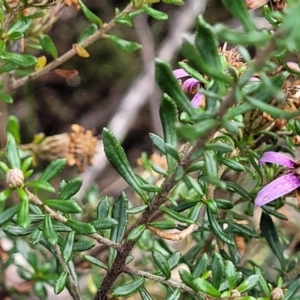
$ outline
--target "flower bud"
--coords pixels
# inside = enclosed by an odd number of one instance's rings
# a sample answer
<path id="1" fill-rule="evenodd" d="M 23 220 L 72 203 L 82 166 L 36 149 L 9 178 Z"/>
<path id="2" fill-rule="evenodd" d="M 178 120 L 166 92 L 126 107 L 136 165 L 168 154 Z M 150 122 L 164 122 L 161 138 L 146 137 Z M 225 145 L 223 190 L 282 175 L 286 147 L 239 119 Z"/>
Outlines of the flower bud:
<path id="1" fill-rule="evenodd" d="M 231 298 L 233 298 L 234 299 L 241 296 L 241 294 L 237 289 L 236 291 L 235 289 L 231 291 L 230 299 Z"/>
<path id="2" fill-rule="evenodd" d="M 9 187 L 14 188 L 19 188 L 24 186 L 24 176 L 23 172 L 19 169 L 15 168 L 16 169 L 10 169 L 6 174 L 6 182 Z"/>
<path id="3" fill-rule="evenodd" d="M 281 288 L 277 287 L 271 292 L 271 299 L 274 300 L 282 300 L 284 296 L 283 290 Z"/>

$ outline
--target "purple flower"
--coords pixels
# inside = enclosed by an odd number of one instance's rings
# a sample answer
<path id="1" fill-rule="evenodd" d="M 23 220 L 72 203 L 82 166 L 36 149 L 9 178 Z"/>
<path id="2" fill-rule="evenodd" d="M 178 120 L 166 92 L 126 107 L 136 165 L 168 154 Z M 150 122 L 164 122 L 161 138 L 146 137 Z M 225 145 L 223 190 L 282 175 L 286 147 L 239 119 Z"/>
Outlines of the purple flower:
<path id="1" fill-rule="evenodd" d="M 191 77 L 187 72 L 182 69 L 175 69 L 173 72 L 174 76 L 178 79 L 186 78 L 184 82 L 182 83 L 182 87 L 183 91 L 193 94 L 194 94 L 194 96 L 191 101 L 191 103 L 192 107 L 196 108 L 200 107 L 205 98 L 205 97 L 202 93 L 198 91 L 201 85 L 200 81 L 196 79 Z"/>
<path id="2" fill-rule="evenodd" d="M 288 157 L 279 153 L 274 152 L 270 151 L 271 152 L 265 152 L 259 161 L 259 164 L 268 162 L 269 163 L 275 163 L 283 166 L 291 170 L 288 174 L 279 177 L 271 182 L 259 191 L 254 202 L 256 206 L 261 206 L 267 204 L 267 203 L 287 194 L 299 188 L 300 186 L 300 177 L 297 173 L 298 163 L 295 162 Z"/>

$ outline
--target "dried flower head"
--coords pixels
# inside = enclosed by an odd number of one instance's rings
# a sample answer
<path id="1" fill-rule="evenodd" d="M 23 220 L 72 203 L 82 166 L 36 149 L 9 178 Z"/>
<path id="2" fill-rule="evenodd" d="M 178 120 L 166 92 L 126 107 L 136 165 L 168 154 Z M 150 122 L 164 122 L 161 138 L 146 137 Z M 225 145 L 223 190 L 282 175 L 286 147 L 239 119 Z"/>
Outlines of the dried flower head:
<path id="1" fill-rule="evenodd" d="M 6 174 L 6 182 L 9 187 L 14 188 L 19 188 L 24 186 L 24 175 L 22 171 L 23 170 L 17 169 L 10 169 Z"/>
<path id="2" fill-rule="evenodd" d="M 96 151 L 98 139 L 94 137 L 91 130 L 87 130 L 83 127 L 74 123 L 70 128 L 70 132 L 47 137 L 40 141 L 25 145 L 21 145 L 21 149 L 31 151 L 35 155 L 42 159 L 53 161 L 59 158 L 66 158 L 69 166 L 73 166 L 76 165 L 78 169 L 78 172 L 83 172 L 85 163 L 92 165 L 93 161 L 93 157 Z"/>
<path id="3" fill-rule="evenodd" d="M 69 135 L 70 139 L 69 149 L 66 157 L 69 165 L 71 166 L 76 165 L 79 172 L 84 172 L 84 163 L 86 162 L 91 166 L 93 162 L 93 158 L 95 154 L 98 140 L 93 136 L 92 130 L 87 130 L 83 127 L 74 123 L 71 127 Z"/>

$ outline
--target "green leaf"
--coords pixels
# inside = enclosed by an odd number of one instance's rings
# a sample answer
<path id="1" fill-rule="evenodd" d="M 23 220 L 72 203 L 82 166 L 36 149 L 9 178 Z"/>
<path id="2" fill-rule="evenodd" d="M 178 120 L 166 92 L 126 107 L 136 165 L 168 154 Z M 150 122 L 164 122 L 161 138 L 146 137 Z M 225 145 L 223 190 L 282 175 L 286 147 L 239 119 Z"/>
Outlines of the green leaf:
<path id="1" fill-rule="evenodd" d="M 174 160 L 180 162 L 180 157 L 178 152 L 176 148 L 175 148 L 171 145 L 167 143 L 165 143 L 165 147 L 166 155 L 167 155 L 171 158 L 176 159 Z"/>
<path id="2" fill-rule="evenodd" d="M 46 51 L 48 53 L 55 59 L 58 57 L 58 52 L 56 47 L 52 40 L 48 35 L 44 34 L 43 34 L 41 35 L 40 36 L 40 43 L 44 51 Z"/>
<path id="3" fill-rule="evenodd" d="M 39 189 L 54 193 L 55 192 L 55 188 L 48 182 L 47 181 L 35 180 L 37 181 L 32 181 L 26 182 L 25 186 L 27 186 L 35 188 L 37 190 Z"/>
<path id="4" fill-rule="evenodd" d="M 164 299 L 166 300 L 179 300 L 181 295 L 181 291 L 179 289 L 175 289 L 171 294 L 167 296 L 168 297 Z"/>
<path id="5" fill-rule="evenodd" d="M 170 145 L 176 152 L 176 157 L 170 153 L 171 149 L 170 149 L 164 145 L 166 151 L 166 155 L 168 164 L 169 172 L 171 172 L 174 170 L 176 162 L 180 159 L 177 150 L 177 131 L 175 126 L 178 121 L 178 113 L 177 108 L 174 102 L 168 97 L 164 96 L 161 103 L 159 112 L 163 130 L 164 136 L 164 142 Z"/>
<path id="6" fill-rule="evenodd" d="M 27 18 L 26 17 L 25 21 L 20 19 L 17 20 L 11 24 L 7 32 L 7 35 L 10 35 L 14 33 L 15 32 L 25 33 L 30 28 L 32 24 L 32 20 L 31 20 Z"/>
<path id="7" fill-rule="evenodd" d="M 65 287 L 67 282 L 68 272 L 65 272 L 65 271 L 61 273 L 57 279 L 54 284 L 54 293 L 56 294 L 60 294 L 63 290 Z"/>
<path id="8" fill-rule="evenodd" d="M 235 149 L 233 147 L 228 145 L 224 143 L 219 142 L 215 142 L 217 143 L 207 144 L 205 145 L 205 149 L 207 150 L 211 150 L 221 153 L 219 154 L 231 152 Z"/>
<path id="9" fill-rule="evenodd" d="M 205 177 L 214 178 L 218 178 L 218 171 L 216 157 L 214 151 L 209 150 L 205 150 L 203 154 L 204 156 L 204 162 L 205 162 L 203 170 Z"/>
<path id="10" fill-rule="evenodd" d="M 74 244 L 74 241 L 75 231 L 70 231 L 72 232 L 69 232 L 64 242 L 64 244 L 62 250 L 62 256 L 65 262 L 66 262 L 70 261 L 72 257 L 72 253 Z"/>
<path id="11" fill-rule="evenodd" d="M 21 32 L 15 31 L 17 32 L 14 32 L 6 37 L 8 39 L 6 40 L 10 40 L 12 41 L 22 39 L 24 36 L 25 35 Z"/>
<path id="12" fill-rule="evenodd" d="M 156 81 L 159 86 L 163 92 L 167 93 L 175 102 L 178 107 L 184 111 L 191 117 L 193 113 L 193 109 L 191 105 L 189 100 L 183 91 L 177 80 L 173 74 L 169 64 L 157 58 L 155 62 L 156 63 L 155 68 L 155 75 Z"/>
<path id="13" fill-rule="evenodd" d="M 127 210 L 127 214 L 135 214 L 145 211 L 148 207 L 148 205 L 140 205 L 142 206 L 132 207 Z"/>
<path id="14" fill-rule="evenodd" d="M 222 228 L 219 223 L 214 214 L 208 209 L 207 210 L 207 215 L 210 227 L 213 232 L 216 236 L 218 238 L 225 243 L 226 243 L 233 246 L 235 245 L 234 241 L 233 241 L 227 236 Z"/>
<path id="15" fill-rule="evenodd" d="M 141 198 L 145 201 L 147 200 L 145 193 L 139 186 L 139 181 L 133 171 L 122 147 L 113 134 L 105 127 L 102 132 L 104 148 L 105 153 L 107 158 L 112 165 L 116 170 L 129 185 L 132 188 L 139 194 Z"/>
<path id="16" fill-rule="evenodd" d="M 29 202 L 28 198 L 26 199 L 22 199 L 17 213 L 17 223 L 20 227 L 27 228 L 31 221 L 30 219 L 29 212 Z"/>
<path id="17" fill-rule="evenodd" d="M 108 270 L 108 267 L 103 263 L 94 257 L 90 255 L 83 255 L 82 258 L 86 261 L 105 270 Z"/>
<path id="18" fill-rule="evenodd" d="M 147 5 L 142 5 L 141 8 L 143 11 L 153 18 L 157 20 L 161 20 L 164 21 L 168 19 L 168 15 L 162 12 L 152 8 Z"/>
<path id="19" fill-rule="evenodd" d="M 25 173 L 27 172 L 29 167 L 31 166 L 33 158 L 30 156 L 28 157 L 22 162 L 21 167 L 22 172 Z"/>
<path id="20" fill-rule="evenodd" d="M 8 225 L 3 228 L 4 233 L 5 233 L 10 236 L 16 237 L 21 236 L 26 236 L 32 233 L 36 228 L 32 227 L 33 228 L 26 228 L 26 229 L 19 226 L 16 226 Z"/>
<path id="21" fill-rule="evenodd" d="M 300 287 L 300 281 L 298 278 L 296 279 L 288 285 L 287 290 L 284 296 L 283 300 L 291 300 L 296 298 L 293 298 L 293 297 L 299 289 Z"/>
<path id="22" fill-rule="evenodd" d="M 283 255 L 283 251 L 280 244 L 276 228 L 271 217 L 267 214 L 263 212 L 262 213 L 260 223 L 260 229 L 262 234 L 265 238 L 267 242 L 271 249 L 278 259 L 283 270 L 284 270 L 285 266 L 284 256 Z"/>
<path id="23" fill-rule="evenodd" d="M 118 198 L 114 204 L 113 206 L 112 213 L 112 218 L 116 220 L 119 224 L 111 229 L 110 239 L 115 242 L 119 243 L 122 241 L 126 228 L 128 221 L 128 216 L 127 212 L 128 206 L 128 200 L 124 192 Z M 117 253 L 115 249 L 110 248 L 109 250 L 108 265 L 110 266 L 112 265 Z"/>
<path id="24" fill-rule="evenodd" d="M 41 230 L 37 229 L 35 229 L 30 236 L 29 240 L 31 245 L 34 246 L 38 244 L 39 242 L 40 244 L 41 239 L 43 234 Z"/>
<path id="25" fill-rule="evenodd" d="M 105 35 L 105 37 L 109 39 L 120 49 L 127 52 L 133 52 L 140 49 L 141 47 L 141 45 L 137 43 L 128 41 L 120 38 L 116 36 L 110 35 Z"/>
<path id="26" fill-rule="evenodd" d="M 229 191 L 235 192 L 237 193 L 249 201 L 253 201 L 253 196 L 246 191 L 245 189 L 233 182 L 227 181 L 225 181 L 226 184 Z"/>
<path id="27" fill-rule="evenodd" d="M 239 285 L 236 289 L 241 293 L 242 293 L 253 288 L 257 284 L 259 279 L 259 275 L 255 274 L 250 276 Z"/>
<path id="28" fill-rule="evenodd" d="M 202 57 L 192 44 L 186 41 L 183 43 L 182 50 L 182 55 L 186 57 L 193 68 L 200 72 L 201 72 L 203 76 L 204 74 L 209 75 L 213 78 L 218 80 L 223 83 L 232 83 L 233 79 L 226 75 L 221 71 L 215 68 L 211 68 L 211 66 L 205 61 L 204 61 Z"/>
<path id="29" fill-rule="evenodd" d="M 103 219 L 101 218 L 94 220 L 90 223 L 94 226 L 95 229 L 100 230 L 106 229 L 110 229 L 116 226 L 118 223 L 115 219 L 107 218 Z"/>
<path id="30" fill-rule="evenodd" d="M 90 240 L 81 240 L 74 242 L 73 248 L 73 252 L 80 252 L 87 251 L 94 247 L 95 245 L 95 243 Z M 69 263 L 73 261 L 71 259 L 71 261 Z"/>
<path id="31" fill-rule="evenodd" d="M 234 206 L 232 202 L 226 199 L 224 199 L 216 198 L 215 200 L 214 198 L 215 204 L 216 202 L 218 208 L 227 210 L 228 209 L 232 209 Z"/>
<path id="32" fill-rule="evenodd" d="M 293 112 L 287 112 L 281 109 L 277 108 L 272 105 L 266 103 L 249 96 L 245 98 L 247 99 L 246 100 L 253 105 L 253 107 L 260 109 L 262 111 L 267 113 L 276 119 L 279 118 L 291 119 L 300 114 L 299 111 Z"/>
<path id="33" fill-rule="evenodd" d="M 217 72 L 222 72 L 222 67 L 219 53 L 218 52 L 218 45 L 216 37 L 215 37 L 209 24 L 204 21 L 203 16 L 199 15 L 197 19 L 197 31 L 195 39 L 195 46 L 199 53 L 200 53 L 201 57 L 205 62 L 207 64 L 213 69 Z"/>
<path id="34" fill-rule="evenodd" d="M 219 289 L 222 281 L 223 280 L 224 266 L 223 260 L 220 254 L 216 252 L 214 255 L 212 263 L 212 276 L 213 286 L 217 289 Z"/>
<path id="35" fill-rule="evenodd" d="M 259 275 L 259 279 L 258 282 L 265 296 L 269 299 L 271 296 L 271 294 L 269 286 L 263 274 L 261 269 L 255 266 L 254 265 L 254 270 L 255 274 Z"/>
<path id="36" fill-rule="evenodd" d="M 163 221 L 158 221 L 152 222 L 148 225 L 151 227 L 152 227 L 160 229 L 172 229 L 176 228 L 176 223 L 174 221 L 168 220 L 161 220 Z"/>
<path id="37" fill-rule="evenodd" d="M 8 94 L 1 91 L 0 92 L 0 100 L 1 100 L 6 103 L 9 104 L 13 103 L 13 98 Z"/>
<path id="38" fill-rule="evenodd" d="M 81 43 L 82 42 L 87 38 L 92 35 L 98 30 L 98 26 L 95 24 L 90 24 L 87 28 L 86 27 L 82 33 L 81 33 L 77 39 L 77 43 Z"/>
<path id="39" fill-rule="evenodd" d="M 156 193 L 161 191 L 161 187 L 155 185 L 143 183 L 141 183 L 140 186 L 141 189 L 147 192 L 151 192 Z"/>
<path id="40" fill-rule="evenodd" d="M 7 142 L 6 151 L 6 156 L 9 162 L 12 169 L 16 168 L 19 169 L 20 169 L 21 165 L 20 162 L 20 158 L 19 153 L 16 142 L 15 141 L 12 137 L 10 137 Z"/>
<path id="41" fill-rule="evenodd" d="M 58 194 L 59 199 L 66 200 L 67 200 L 74 196 L 80 189 L 82 185 L 82 179 L 76 178 L 72 180 L 71 180 L 67 183 L 64 186 L 59 192 L 59 196 Z"/>
<path id="42" fill-rule="evenodd" d="M 245 171 L 245 167 L 241 164 L 237 162 L 233 159 L 229 159 L 224 157 L 219 157 L 217 158 L 219 163 L 224 165 L 228 167 L 230 169 L 239 172 Z"/>
<path id="43" fill-rule="evenodd" d="M 132 20 L 132 15 L 133 14 L 136 12 L 133 12 L 132 14 L 129 14 L 128 13 L 124 14 L 119 14 L 119 15 L 115 17 L 114 22 L 117 24 L 121 24 L 127 26 L 131 28 L 132 27 L 132 23 L 131 18 Z M 136 14 L 137 13 L 138 13 L 137 11 Z"/>
<path id="44" fill-rule="evenodd" d="M 209 120 L 204 120 L 198 123 L 192 124 L 194 125 L 186 124 L 178 125 L 178 134 L 186 140 L 192 142 L 200 138 L 213 128 L 217 124 L 217 120 L 215 119 L 207 119 Z"/>
<path id="45" fill-rule="evenodd" d="M 5 191 L 0 192 L 0 203 L 4 202 L 11 194 L 14 190 L 14 188 L 9 188 L 7 189 L 3 190 Z"/>
<path id="46" fill-rule="evenodd" d="M 146 226 L 144 225 L 140 225 L 136 227 L 129 233 L 129 234 L 127 238 L 128 241 L 136 241 L 142 234 L 146 228 Z"/>
<path id="47" fill-rule="evenodd" d="M 264 43 L 265 43 L 272 38 L 272 36 L 268 31 L 264 30 L 247 32 L 247 33 L 237 31 L 229 29 L 225 26 L 221 24 L 217 24 L 213 29 L 215 33 L 220 39 L 224 41 L 228 41 L 230 43 L 239 43 L 239 45 L 243 45 L 245 46 L 252 45 L 256 45 L 258 46 Z"/>
<path id="48" fill-rule="evenodd" d="M 185 223 L 191 225 L 189 224 L 194 224 L 194 222 L 183 215 L 169 208 L 162 206 L 159 209 L 168 215 L 176 220 L 181 221 L 179 222 Z"/>
<path id="49" fill-rule="evenodd" d="M 6 223 L 12 219 L 19 209 L 20 204 L 18 204 L 6 209 L 2 212 L 0 214 L 0 227 L 1 227 Z"/>
<path id="50" fill-rule="evenodd" d="M 236 270 L 234 265 L 231 261 L 227 260 L 225 263 L 225 275 L 228 282 L 229 287 L 229 291 L 232 291 L 234 289 L 236 278 Z"/>
<path id="51" fill-rule="evenodd" d="M 95 23 L 99 25 L 101 27 L 103 23 L 101 19 L 91 11 L 89 9 L 83 2 L 82 0 L 78 0 L 78 4 L 80 5 L 82 11 L 85 16 L 91 23 Z"/>
<path id="52" fill-rule="evenodd" d="M 210 296 L 219 298 L 221 295 L 221 293 L 212 285 L 209 282 L 202 278 L 198 278 L 193 280 L 193 283 L 197 291 L 201 291 L 205 293 Z"/>
<path id="53" fill-rule="evenodd" d="M 65 166 L 67 162 L 65 158 L 61 158 L 51 162 L 44 171 L 40 177 L 39 180 L 45 181 L 49 181 L 51 180 L 59 174 Z"/>
<path id="54" fill-rule="evenodd" d="M 112 241 L 119 243 L 122 241 L 126 228 L 128 221 L 127 208 L 128 210 L 128 200 L 124 192 L 118 198 L 114 204 L 113 206 L 112 213 L 112 218 L 116 220 L 118 223 L 118 225 L 112 229 L 110 237 Z"/>
<path id="55" fill-rule="evenodd" d="M 235 18 L 241 22 L 246 31 L 256 31 L 256 28 L 252 18 L 250 14 L 247 9 L 246 4 L 244 0 L 235 0 L 234 5 L 233 4 L 231 0 L 222 0 L 222 1 L 224 5 L 231 13 Z"/>
<path id="56" fill-rule="evenodd" d="M 201 277 L 207 270 L 208 261 L 208 257 L 206 253 L 204 253 L 197 262 L 193 270 L 192 274 L 194 278 Z"/>
<path id="57" fill-rule="evenodd" d="M 97 218 L 99 219 L 103 219 L 107 218 L 109 211 L 109 201 L 108 197 L 105 197 L 100 200 L 98 205 L 97 208 Z"/>
<path id="58" fill-rule="evenodd" d="M 34 56 L 26 54 L 20 54 L 11 52 L 7 52 L 5 56 L 5 57 L 2 58 L 17 65 L 23 68 L 34 66 L 37 62 L 37 58 Z"/>
<path id="59" fill-rule="evenodd" d="M 183 269 L 179 269 L 179 274 L 182 281 L 182 282 L 191 288 L 196 291 L 198 291 L 198 286 L 194 283 L 194 279 L 195 279 L 190 273 Z"/>
<path id="60" fill-rule="evenodd" d="M 58 240 L 58 236 L 56 232 L 53 227 L 51 216 L 48 214 L 46 214 L 45 217 L 43 225 L 43 229 L 42 230 L 45 237 L 47 241 L 51 244 L 56 244 Z"/>
<path id="61" fill-rule="evenodd" d="M 156 250 L 153 250 L 152 252 L 152 256 L 155 264 L 162 273 L 166 279 L 170 279 L 171 275 L 171 270 L 168 263 L 167 259 L 164 257 L 162 253 Z"/>
<path id="62" fill-rule="evenodd" d="M 65 224 L 75 231 L 80 234 L 89 235 L 95 233 L 96 233 L 96 231 L 94 227 L 91 224 L 77 221 L 69 219 L 68 219 Z"/>
<path id="63" fill-rule="evenodd" d="M 82 209 L 76 201 L 68 200 L 54 199 L 44 200 L 44 205 L 46 205 L 55 210 L 60 211 L 64 213 L 81 213 L 82 211 Z"/>
<path id="64" fill-rule="evenodd" d="M 149 133 L 149 136 L 151 141 L 158 150 L 165 154 L 166 154 L 165 145 L 164 140 L 162 138 L 155 134 L 151 133 Z"/>
<path id="65" fill-rule="evenodd" d="M 124 296 L 128 296 L 130 295 L 139 289 L 144 283 L 144 278 L 142 277 L 137 279 L 136 279 L 129 283 L 119 286 L 113 291 L 113 295 L 122 297 Z"/>

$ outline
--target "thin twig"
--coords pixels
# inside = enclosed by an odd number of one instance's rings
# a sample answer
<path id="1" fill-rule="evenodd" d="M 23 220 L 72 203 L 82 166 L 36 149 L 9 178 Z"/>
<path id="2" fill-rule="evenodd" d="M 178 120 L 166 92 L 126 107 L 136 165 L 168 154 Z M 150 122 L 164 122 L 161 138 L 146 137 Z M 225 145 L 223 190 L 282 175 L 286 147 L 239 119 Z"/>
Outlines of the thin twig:
<path id="1" fill-rule="evenodd" d="M 123 270 L 125 272 L 134 275 L 146 278 L 160 283 L 174 288 L 179 289 L 186 292 L 194 295 L 196 294 L 201 296 L 209 300 L 215 300 L 218 299 L 210 296 L 209 298 L 206 294 L 205 294 L 201 292 L 196 292 L 185 284 L 172 280 L 168 280 L 163 277 L 151 274 L 151 273 L 139 270 L 129 266 L 125 266 Z"/>
<path id="2" fill-rule="evenodd" d="M 55 244 L 54 243 L 53 248 L 55 255 L 64 271 L 68 273 L 68 279 L 70 284 L 70 288 L 69 291 L 74 300 L 81 300 L 80 291 L 79 293 L 79 288 L 76 282 L 73 278 L 66 263 L 63 258 L 62 255 L 59 245 Z"/>
<path id="3" fill-rule="evenodd" d="M 63 216 L 46 205 L 44 205 L 42 201 L 35 195 L 32 193 L 27 189 L 25 189 L 30 201 L 35 205 L 42 209 L 45 212 L 50 215 L 51 219 L 52 219 L 64 224 L 67 222 L 67 219 Z M 95 240 L 99 243 L 104 244 L 117 250 L 120 250 L 121 246 L 121 245 L 110 240 L 96 233 L 86 235 Z"/>
<path id="4" fill-rule="evenodd" d="M 72 48 L 62 55 L 51 62 L 42 69 L 22 78 L 11 82 L 11 89 L 15 90 L 16 89 L 22 86 L 30 81 L 34 80 L 48 73 L 70 59 L 76 55 L 76 49 Z M 85 48 L 91 45 L 95 42 L 101 38 L 103 38 L 106 33 L 116 25 L 115 20 L 116 18 L 131 12 L 136 9 L 130 3 L 123 11 L 110 21 L 106 23 L 96 32 L 84 40 L 80 43 L 78 43 L 78 46 Z"/>

